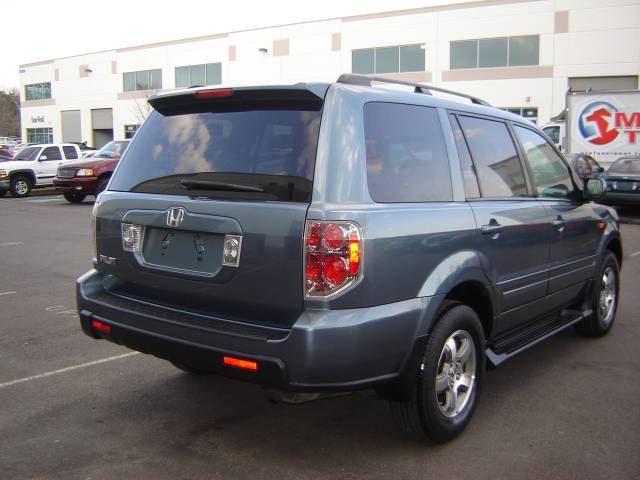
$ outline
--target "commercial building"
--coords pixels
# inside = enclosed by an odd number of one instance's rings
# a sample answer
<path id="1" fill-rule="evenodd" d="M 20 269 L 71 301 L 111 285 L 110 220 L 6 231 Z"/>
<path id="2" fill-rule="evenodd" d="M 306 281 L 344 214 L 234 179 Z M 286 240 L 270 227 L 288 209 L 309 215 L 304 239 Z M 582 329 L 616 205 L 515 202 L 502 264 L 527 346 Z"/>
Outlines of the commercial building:
<path id="1" fill-rule="evenodd" d="M 640 2 L 627 0 L 460 0 L 436 6 L 316 21 L 205 36 L 123 48 L 26 64 L 20 67 L 23 139 L 36 142 L 83 142 L 99 146 L 111 139 L 130 138 L 149 110 L 145 100 L 151 93 L 192 85 L 231 85 L 334 81 L 342 72 L 375 73 L 400 79 L 431 84 L 475 95 L 498 107 L 509 109 L 541 124 L 564 109 L 566 89 L 637 89 L 640 69 Z"/>

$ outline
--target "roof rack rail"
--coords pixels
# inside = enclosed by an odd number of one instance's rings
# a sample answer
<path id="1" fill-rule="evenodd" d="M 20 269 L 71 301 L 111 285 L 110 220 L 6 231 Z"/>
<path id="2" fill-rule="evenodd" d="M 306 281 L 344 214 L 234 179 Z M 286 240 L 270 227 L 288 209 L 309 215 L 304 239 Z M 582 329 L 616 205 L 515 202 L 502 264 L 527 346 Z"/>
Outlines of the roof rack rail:
<path id="1" fill-rule="evenodd" d="M 476 97 L 462 93 L 433 86 L 399 80 L 396 80 L 384 77 L 353 74 L 342 74 L 337 81 L 339 83 L 366 86 L 372 86 L 373 82 L 385 83 L 409 86 L 414 88 L 414 92 L 423 94 L 432 95 L 431 91 L 434 91 L 469 99 L 472 103 L 492 107 L 489 103 Z"/>

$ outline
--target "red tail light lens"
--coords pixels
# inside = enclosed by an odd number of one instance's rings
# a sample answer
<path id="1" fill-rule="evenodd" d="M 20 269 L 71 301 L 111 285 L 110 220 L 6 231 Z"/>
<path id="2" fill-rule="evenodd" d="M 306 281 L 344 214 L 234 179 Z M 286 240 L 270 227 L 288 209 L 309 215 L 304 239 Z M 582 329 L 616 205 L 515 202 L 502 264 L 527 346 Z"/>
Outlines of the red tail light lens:
<path id="1" fill-rule="evenodd" d="M 315 297 L 320 297 L 334 294 L 359 281 L 362 277 L 362 238 L 360 227 L 352 222 L 331 222 L 307 221 L 305 232 L 305 295 Z"/>

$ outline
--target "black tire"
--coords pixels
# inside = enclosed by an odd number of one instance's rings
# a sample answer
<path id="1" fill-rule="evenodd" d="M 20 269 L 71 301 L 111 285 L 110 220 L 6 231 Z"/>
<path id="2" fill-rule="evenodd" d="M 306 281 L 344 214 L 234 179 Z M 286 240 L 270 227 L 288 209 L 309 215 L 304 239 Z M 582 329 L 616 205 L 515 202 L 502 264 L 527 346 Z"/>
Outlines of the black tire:
<path id="1" fill-rule="evenodd" d="M 194 368 L 181 363 L 180 362 L 170 361 L 170 363 L 180 370 L 187 373 L 197 375 L 210 375 L 213 373 L 211 372 L 210 372 Z"/>
<path id="2" fill-rule="evenodd" d="M 442 443 L 452 439 L 461 433 L 469 423 L 478 402 L 485 366 L 485 344 L 483 328 L 477 315 L 473 309 L 457 302 L 445 301 L 436 315 L 436 323 L 427 340 L 424 352 L 411 367 L 415 382 L 408 399 L 390 401 L 392 414 L 403 431 L 418 439 L 429 439 L 437 443 Z M 465 391 L 456 382 L 460 377 L 458 367 L 451 371 L 447 357 L 445 343 L 452 338 L 456 346 L 459 333 L 463 331 L 461 347 L 470 341 L 474 350 L 460 368 L 470 369 L 462 371 L 462 375 L 468 379 L 473 371 L 474 378 L 470 381 L 471 388 Z M 460 409 L 456 413 L 457 407 L 448 416 L 445 412 L 452 401 L 451 391 L 455 390 L 465 394 L 460 404 Z M 436 387 L 437 376 L 445 380 L 446 388 L 439 394 Z M 475 352 L 475 361 L 470 366 L 470 357 Z M 443 393 L 445 398 L 443 405 Z"/>
<path id="3" fill-rule="evenodd" d="M 80 203 L 85 199 L 87 195 L 85 193 L 73 192 L 65 192 L 63 195 L 66 200 L 71 203 Z"/>
<path id="4" fill-rule="evenodd" d="M 11 178 L 10 189 L 11 193 L 14 198 L 21 198 L 29 196 L 31 193 L 32 187 L 32 183 L 30 179 L 26 176 L 22 175 L 16 175 Z"/>
<path id="5" fill-rule="evenodd" d="M 582 321 L 576 325 L 576 330 L 581 334 L 592 337 L 600 337 L 608 333 L 613 325 L 616 315 L 619 296 L 619 277 L 620 267 L 616 256 L 608 249 L 604 255 L 601 267 L 597 276 L 595 277 L 589 304 L 593 312 L 591 316 Z M 608 286 L 606 278 L 611 278 L 613 281 L 612 289 Z M 609 291 L 613 293 L 613 298 L 609 302 L 607 296 Z"/>
<path id="6" fill-rule="evenodd" d="M 95 191 L 95 195 L 96 197 L 105 190 L 108 184 L 110 176 L 103 176 L 98 179 Z"/>

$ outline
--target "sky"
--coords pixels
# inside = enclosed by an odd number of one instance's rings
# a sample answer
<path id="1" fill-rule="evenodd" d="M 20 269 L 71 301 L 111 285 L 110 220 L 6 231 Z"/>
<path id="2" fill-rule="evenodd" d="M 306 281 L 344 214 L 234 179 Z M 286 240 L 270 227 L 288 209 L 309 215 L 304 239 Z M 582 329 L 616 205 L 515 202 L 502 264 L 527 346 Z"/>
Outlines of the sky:
<path id="1" fill-rule="evenodd" d="M 62 57 L 161 41 L 306 21 L 448 3 L 454 3 L 449 0 L 322 0 L 318 1 L 300 0 L 235 0 L 227 2 L 218 0 L 181 2 L 161 0 L 109 0 L 100 2 L 93 0 L 29 0 L 3 0 L 0 33 L 0 90 L 19 86 L 18 65 Z"/>

